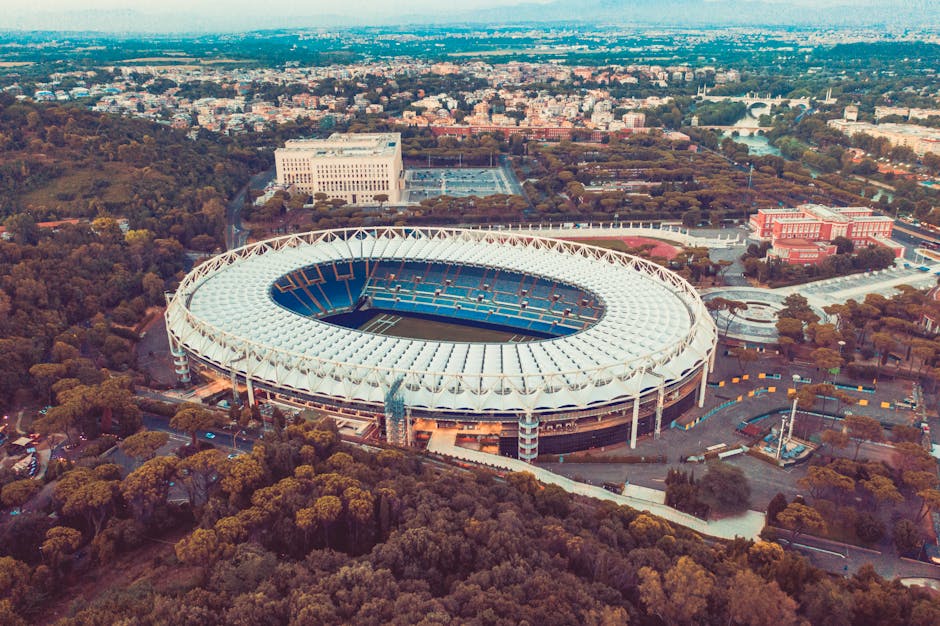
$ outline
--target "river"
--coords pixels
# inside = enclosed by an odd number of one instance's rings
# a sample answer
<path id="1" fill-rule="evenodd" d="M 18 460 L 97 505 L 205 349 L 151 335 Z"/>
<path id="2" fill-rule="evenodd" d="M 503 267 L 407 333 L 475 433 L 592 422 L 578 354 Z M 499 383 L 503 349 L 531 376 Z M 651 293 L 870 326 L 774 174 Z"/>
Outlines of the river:
<path id="1" fill-rule="evenodd" d="M 748 146 L 749 153 L 756 156 L 764 156 L 768 155 L 781 156 L 780 151 L 769 143 L 768 139 L 763 135 L 751 135 L 750 130 L 756 126 L 760 115 L 766 112 L 767 108 L 762 105 L 756 105 L 747 111 L 744 116 L 731 126 L 749 129 L 747 135 L 731 136 L 734 131 L 722 133 L 722 139 L 728 137 L 732 137 L 735 142 Z"/>

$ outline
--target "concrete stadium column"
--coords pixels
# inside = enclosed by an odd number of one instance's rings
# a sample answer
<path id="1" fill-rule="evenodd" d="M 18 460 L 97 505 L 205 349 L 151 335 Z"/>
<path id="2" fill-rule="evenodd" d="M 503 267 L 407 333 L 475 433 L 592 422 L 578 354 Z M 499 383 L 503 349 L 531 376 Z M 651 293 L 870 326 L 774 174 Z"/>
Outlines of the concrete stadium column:
<path id="1" fill-rule="evenodd" d="M 411 412 L 411 408 L 406 408 L 406 413 L 405 426 L 406 430 L 405 435 L 405 444 L 410 447 L 410 446 L 414 446 L 414 436 L 413 421 Z"/>
<path id="2" fill-rule="evenodd" d="M 539 418 L 531 413 L 526 413 L 519 417 L 518 424 L 518 459 L 531 463 L 537 458 L 538 454 L 539 424 Z"/>
<path id="3" fill-rule="evenodd" d="M 240 400 L 237 388 L 238 382 L 236 371 L 234 368 L 234 363 L 230 367 L 230 378 L 232 387 L 233 399 L 233 406 L 240 406 Z"/>
<path id="4" fill-rule="evenodd" d="M 191 381 L 191 375 L 188 357 L 184 349 L 170 336 L 170 351 L 173 358 L 174 368 L 178 382 L 182 384 L 189 384 Z"/>
<path id="5" fill-rule="evenodd" d="M 664 406 L 664 385 L 661 384 L 658 391 L 655 420 L 655 425 L 654 438 L 659 439 L 661 432 L 661 425 Z"/>
<path id="6" fill-rule="evenodd" d="M 246 381 L 248 396 L 248 402 L 250 407 L 255 407 L 255 400 L 253 386 L 250 376 L 246 372 Z"/>
<path id="7" fill-rule="evenodd" d="M 638 432 L 638 421 L 640 405 L 640 398 L 638 394 L 634 400 L 632 417 L 631 428 L 630 448 L 632 449 L 636 448 Z"/>
<path id="8" fill-rule="evenodd" d="M 700 390 L 698 402 L 698 407 L 701 408 L 704 406 L 706 390 L 707 388 L 708 366 L 707 362 L 702 365 L 702 378 L 700 386 Z"/>

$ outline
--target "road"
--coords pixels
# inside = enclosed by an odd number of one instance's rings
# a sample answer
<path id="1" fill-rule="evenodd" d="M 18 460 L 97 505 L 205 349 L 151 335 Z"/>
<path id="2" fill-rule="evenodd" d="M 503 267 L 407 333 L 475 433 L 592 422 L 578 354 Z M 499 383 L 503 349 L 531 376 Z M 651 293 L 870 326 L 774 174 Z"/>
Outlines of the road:
<path id="1" fill-rule="evenodd" d="M 920 561 L 899 558 L 893 551 L 885 552 L 857 547 L 811 536 L 803 535 L 797 537 L 794 547 L 806 555 L 813 564 L 829 572 L 845 575 L 854 575 L 864 564 L 871 564 L 877 573 L 889 580 L 896 577 L 907 578 L 940 578 L 940 566 Z M 788 532 L 783 531 L 781 544 L 785 546 Z"/>
<path id="2" fill-rule="evenodd" d="M 251 453 L 256 440 L 254 437 L 236 435 L 232 432 L 220 429 L 212 429 L 197 432 L 197 440 L 210 443 L 222 449 L 232 448 L 244 453 Z M 179 445 L 188 444 L 191 438 L 188 433 L 172 429 L 169 425 L 169 419 L 155 414 L 143 414 L 143 425 L 152 430 L 166 432 L 171 435 L 171 440 Z"/>
<path id="3" fill-rule="evenodd" d="M 240 218 L 247 192 L 251 188 L 263 188 L 275 175 L 275 170 L 272 168 L 252 176 L 248 183 L 244 185 L 228 204 L 226 215 L 225 242 L 227 251 L 239 247 L 246 245 L 249 231 L 242 229 Z"/>

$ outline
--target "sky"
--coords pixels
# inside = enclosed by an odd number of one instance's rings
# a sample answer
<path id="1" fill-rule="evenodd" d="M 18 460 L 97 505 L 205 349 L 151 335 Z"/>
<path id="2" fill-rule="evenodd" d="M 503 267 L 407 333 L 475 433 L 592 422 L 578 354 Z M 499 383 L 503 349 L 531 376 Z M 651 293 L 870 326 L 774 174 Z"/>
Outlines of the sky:
<path id="1" fill-rule="evenodd" d="M 96 10 L 122 10 L 133 9 L 140 12 L 164 12 L 179 11 L 205 13 L 246 9 L 257 12 L 260 7 L 276 7 L 278 12 L 284 14 L 310 15 L 320 13 L 347 14 L 380 12 L 386 14 L 403 11 L 429 11 L 440 12 L 442 7 L 452 6 L 437 0 L 344 0 L 340 2 L 333 0 L 275 0 L 270 3 L 259 3 L 255 0 L 37 0 L 27 3 L 32 10 L 54 12 Z M 457 4 L 461 9 L 474 9 L 519 4 L 521 0 L 460 0 Z M 534 3 L 545 2 L 549 0 L 529 0 Z"/>
<path id="2" fill-rule="evenodd" d="M 35 0 L 21 5 L 27 5 L 30 11 L 49 12 L 98 10 L 126 10 L 131 9 L 141 12 L 161 12 L 184 11 L 190 13 L 209 13 L 217 11 L 249 10 L 257 11 L 260 6 L 276 8 L 278 13 L 285 14 L 308 15 L 323 13 L 351 15 L 373 13 L 385 14 L 427 12 L 441 13 L 455 9 L 462 10 L 472 10 L 500 6 L 505 7 L 523 3 L 528 4 L 548 3 L 553 0 L 460 0 L 453 4 L 439 0 L 342 0 L 275 0 L 269 4 L 260 5 L 256 0 Z M 849 4 L 858 5 L 870 4 L 873 0 L 762 0 L 766 2 L 789 5 L 818 7 Z M 630 0 L 621 0 L 625 10 L 629 8 Z M 577 7 L 577 0 L 571 0 L 572 7 Z M 737 0 L 746 3 L 754 0 Z"/>
<path id="3" fill-rule="evenodd" d="M 266 1 L 250 0 L 0 0 L 0 29 L 33 30 L 85 30 L 159 32 L 188 32 L 221 31 L 362 24 L 464 21 L 504 23 L 511 20 L 536 21 L 543 19 L 590 19 L 593 14 L 603 21 L 635 18 L 642 22 L 681 23 L 686 19 L 734 23 L 757 21 L 796 23 L 818 20 L 820 25 L 832 25 L 848 14 L 857 16 L 891 17 L 898 9 L 913 26 L 923 21 L 923 8 L 934 6 L 938 0 L 664 0 L 671 8 L 660 12 L 658 0 L 270 0 Z M 591 10 L 585 11 L 585 6 L 600 7 L 600 14 Z M 689 10 L 676 9 L 676 5 L 686 5 Z M 549 5 L 542 14 L 541 4 Z M 718 11 L 707 8 L 713 3 Z M 516 13 L 512 7 L 521 5 Z"/>

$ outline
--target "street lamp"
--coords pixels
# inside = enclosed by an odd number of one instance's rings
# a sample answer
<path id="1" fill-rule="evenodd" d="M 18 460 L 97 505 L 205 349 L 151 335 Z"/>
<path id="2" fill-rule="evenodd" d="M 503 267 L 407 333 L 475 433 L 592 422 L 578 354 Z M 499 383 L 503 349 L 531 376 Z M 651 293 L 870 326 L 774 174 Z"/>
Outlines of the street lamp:
<path id="1" fill-rule="evenodd" d="M 788 440 L 792 439 L 793 427 L 795 420 L 796 411 L 798 396 L 796 392 L 796 383 L 800 381 L 801 379 L 800 375 L 794 373 L 792 377 L 794 384 L 794 396 L 793 403 L 791 409 L 790 421 L 789 425 L 787 441 Z"/>
<path id="2" fill-rule="evenodd" d="M 789 417 L 789 423 L 788 425 L 786 415 L 781 422 L 781 429 L 778 438 L 778 443 L 775 457 L 778 461 L 781 455 L 784 442 L 784 430 L 787 430 L 786 441 L 792 440 L 793 426 L 795 421 L 795 417 L 798 399 L 796 391 L 796 383 L 801 380 L 801 376 L 793 373 L 792 378 L 794 385 L 794 390 L 793 401 Z"/>

